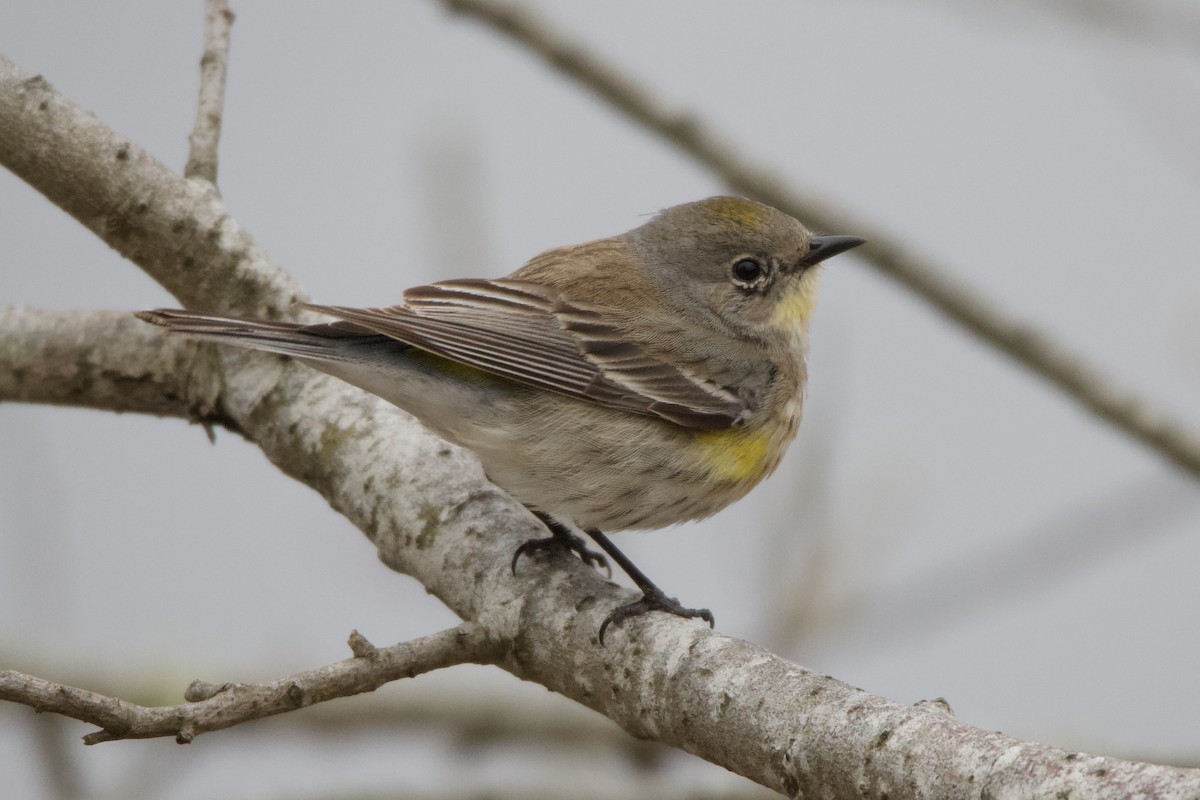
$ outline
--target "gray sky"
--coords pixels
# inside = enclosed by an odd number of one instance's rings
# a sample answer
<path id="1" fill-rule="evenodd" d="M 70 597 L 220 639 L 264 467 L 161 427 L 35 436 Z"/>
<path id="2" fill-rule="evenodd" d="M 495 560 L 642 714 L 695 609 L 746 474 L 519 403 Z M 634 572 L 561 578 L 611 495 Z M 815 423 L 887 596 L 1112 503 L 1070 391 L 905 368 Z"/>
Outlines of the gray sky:
<path id="1" fill-rule="evenodd" d="M 850 255 L 829 265 L 813 335 L 809 402 L 801 435 L 781 472 L 746 500 L 706 523 L 616 540 L 638 564 L 683 603 L 712 607 L 721 630 L 775 647 L 809 666 L 904 703 L 944 695 L 965 722 L 1027 738 L 1115 755 L 1194 758 L 1200 750 L 1200 643 L 1194 617 L 1200 602 L 1200 488 L 975 340 Z M 1200 429 L 1200 282 L 1194 237 L 1200 212 L 1200 58 L 1189 4 L 1138 3 L 1120 29 L 1029 4 L 902 2 L 623 2 L 532 4 L 794 184 L 886 227 L 987 295 Z M 485 29 L 415 0 L 402 3 L 238 3 L 219 181 L 229 210 L 322 303 L 377 304 L 395 301 L 406 286 L 440 278 L 506 274 L 541 249 L 625 231 L 662 207 L 723 191 L 710 175 Z M 172 421 L 7 405 L 0 414 L 0 664 L 63 679 L 185 685 L 189 679 L 260 680 L 342 658 L 352 627 L 382 644 L 437 630 L 454 618 L 412 580 L 380 566 L 364 537 L 241 440 Z M 182 169 L 194 108 L 200 3 L 6 1 L 0 8 L 0 52 L 48 81 L 174 168 Z M 115 743 L 77 753 L 93 786 L 115 786 L 142 757 L 161 759 L 181 775 L 160 796 L 254 794 L 437 783 L 436 744 L 410 737 L 382 749 L 270 736 L 271 721 L 181 749 L 168 742 Z M 0 303 L 61 308 L 144 308 L 172 303 L 162 290 L 9 173 L 0 174 Z M 41 785 L 25 709 L 0 707 L 0 768 L 32 793 Z M 716 787 L 729 779 L 681 759 L 680 780 Z M 803 597 L 807 636 L 783 632 Z M 491 781 L 487 764 L 455 781 Z"/>

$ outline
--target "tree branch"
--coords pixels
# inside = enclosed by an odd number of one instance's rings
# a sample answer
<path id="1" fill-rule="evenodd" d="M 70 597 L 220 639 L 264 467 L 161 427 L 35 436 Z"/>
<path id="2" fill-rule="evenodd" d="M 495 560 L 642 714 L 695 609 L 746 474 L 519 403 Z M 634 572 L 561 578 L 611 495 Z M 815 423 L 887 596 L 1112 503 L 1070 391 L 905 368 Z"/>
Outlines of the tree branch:
<path id="1" fill-rule="evenodd" d="M 56 311 L 0 307 L 0 402 L 11 401 L 77 406 L 120 412 L 134 412 L 186 418 L 209 427 L 216 424 L 238 432 L 238 425 L 222 408 L 216 378 L 219 365 L 212 352 L 179 338 L 163 337 L 127 313 L 108 311 Z"/>
<path id="2" fill-rule="evenodd" d="M 1200 437 L 1134 391 L 1120 385 L 1083 358 L 1058 344 L 1042 330 L 1012 317 L 975 290 L 952 278 L 949 270 L 933 265 L 933 260 L 918 253 L 880 227 L 787 186 L 774 177 L 778 172 L 755 165 L 719 140 L 704 122 L 689 114 L 674 112 L 642 85 L 518 7 L 493 0 L 439 0 L 446 9 L 474 17 L 523 46 L 639 124 L 661 136 L 740 193 L 774 206 L 824 231 L 848 231 L 868 239 L 868 244 L 856 249 L 854 254 L 913 292 L 955 322 L 1064 392 L 1093 414 L 1152 449 L 1193 476 L 1200 479 Z"/>
<path id="3" fill-rule="evenodd" d="M 633 739 L 606 718 L 567 698 L 551 696 L 540 685 L 529 683 L 514 687 L 509 673 L 476 671 L 468 676 L 447 671 L 423 676 L 419 689 L 369 695 L 336 703 L 322 703 L 306 708 L 304 714 L 280 716 L 270 725 L 253 729 L 265 737 L 303 730 L 324 741 L 339 736 L 415 734 L 428 737 L 434 731 L 456 746 L 475 750 L 492 747 L 526 746 L 536 752 L 547 748 L 572 749 L 593 759 L 617 756 L 633 768 L 645 770 L 659 766 L 672 749 L 655 741 Z M 150 706 L 174 705 L 179 697 L 179 680 L 172 675 L 106 671 L 100 676 L 87 664 L 51 664 L 25 647 L 22 657 L 26 673 L 37 675 L 53 673 L 56 683 L 85 686 L 99 693 Z M 0 664 L 6 655 L 0 650 Z M 192 668 L 202 673 L 204 666 Z"/>
<path id="4" fill-rule="evenodd" d="M 193 130 L 189 137 L 189 155 L 184 172 L 186 178 L 203 180 L 215 187 L 217 182 L 218 148 L 222 122 L 231 30 L 235 17 L 226 0 L 206 0 L 205 7 L 204 51 L 200 63 L 200 83 L 196 118 Z"/>
<path id="5" fill-rule="evenodd" d="M 516 577 L 507 566 L 514 548 L 541 528 L 525 509 L 489 483 L 473 456 L 434 437 L 393 406 L 292 362 L 254 354 L 222 353 L 209 386 L 199 386 L 195 373 L 184 385 L 189 397 L 220 397 L 220 407 L 283 471 L 309 485 L 371 538 L 385 564 L 415 577 L 464 619 L 476 622 L 508 648 L 497 663 L 519 677 L 537 682 L 608 716 L 633 735 L 669 743 L 789 795 L 923 797 L 960 797 L 966 788 L 980 795 L 1114 797 L 1142 794 L 1183 798 L 1200 793 L 1200 772 L 1087 756 L 1018 741 L 959 723 L 937 705 L 900 706 L 688 621 L 657 613 L 626 622 L 602 648 L 595 639 L 600 622 L 616 604 L 634 599 L 564 553 L 547 552 L 523 561 Z M 109 227 L 96 221 L 97 211 L 135 220 L 136 237 L 116 236 L 114 240 L 189 304 L 277 316 L 295 294 L 293 284 L 215 202 L 126 143 L 126 158 L 116 157 L 121 139 L 46 85 L 0 60 L 0 158 L 108 241 Z M 126 736 L 129 719 L 119 708 L 91 696 L 87 713 Z M 184 734 L 197 730 L 175 719 L 158 723 Z M 47 683 L 39 691 L 52 703 L 56 686 Z"/>
<path id="6" fill-rule="evenodd" d="M 231 217 L 209 186 L 182 179 L 139 147 L 63 96 L 40 76 L 30 75 L 0 55 L 0 162 L 151 276 L 188 308 L 276 318 L 287 314 L 292 303 L 305 299 L 296 284 Z"/>
<path id="7" fill-rule="evenodd" d="M 75 687 L 66 686 L 10 670 L 0 671 L 0 699 L 21 703 L 42 712 L 49 711 L 99 726 L 102 730 L 85 736 L 84 743 L 91 744 L 120 739 L 174 736 L 179 743 L 188 743 L 201 733 L 218 730 L 341 697 L 370 692 L 391 681 L 462 663 L 492 664 L 504 649 L 481 626 L 466 622 L 458 627 L 383 649 L 372 648 L 356 631 L 350 636 L 355 657 L 264 684 L 208 684 L 195 680 L 184 694 L 189 703 L 172 706 L 145 707 Z"/>

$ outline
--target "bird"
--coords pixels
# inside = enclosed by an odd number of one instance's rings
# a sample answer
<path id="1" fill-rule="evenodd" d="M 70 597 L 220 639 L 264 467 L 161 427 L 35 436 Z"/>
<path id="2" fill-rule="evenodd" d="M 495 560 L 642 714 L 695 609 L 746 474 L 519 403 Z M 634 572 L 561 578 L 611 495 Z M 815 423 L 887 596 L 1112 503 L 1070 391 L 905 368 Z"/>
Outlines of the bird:
<path id="1" fill-rule="evenodd" d="M 189 310 L 160 309 L 135 313 L 141 319 L 192 338 L 284 355 L 366 390 L 409 412 L 434 433 L 475 453 L 491 481 L 527 506 L 544 524 L 551 535 L 526 542 L 512 555 L 513 572 L 522 554 L 566 545 L 590 565 L 607 567 L 605 557 L 589 549 L 582 531 L 630 576 L 643 597 L 613 609 L 598 628 L 602 646 L 608 627 L 653 610 L 714 623 L 710 610 L 685 607 L 661 590 L 614 545 L 605 532 L 659 528 L 708 517 L 739 499 L 774 471 L 797 430 L 806 393 L 808 330 L 818 291 L 819 264 L 866 241 L 862 237 L 812 234 L 800 221 L 770 206 L 741 197 L 718 196 L 667 208 L 625 234 L 545 251 L 503 278 L 447 280 L 407 289 L 398 305 L 364 308 L 298 303 L 332 320 L 319 324 L 243 319 Z"/>

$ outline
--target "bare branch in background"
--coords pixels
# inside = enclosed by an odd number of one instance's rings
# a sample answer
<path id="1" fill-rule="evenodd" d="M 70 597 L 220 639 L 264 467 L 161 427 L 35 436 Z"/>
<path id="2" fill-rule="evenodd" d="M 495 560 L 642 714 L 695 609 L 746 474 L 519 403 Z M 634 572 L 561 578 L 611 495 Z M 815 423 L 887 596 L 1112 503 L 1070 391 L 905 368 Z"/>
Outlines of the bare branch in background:
<path id="1" fill-rule="evenodd" d="M 189 155 L 184 172 L 186 178 L 204 180 L 215 187 L 217 182 L 218 149 L 224 110 L 225 87 L 229 54 L 231 29 L 235 17 L 226 0 L 205 0 L 204 49 L 200 64 L 200 83 L 195 124 L 189 138 Z"/>
<path id="2" fill-rule="evenodd" d="M 1018 600 L 1029 600 L 1035 593 L 1066 585 L 1077 571 L 1161 539 L 1166 532 L 1178 532 L 1177 523 L 1195 512 L 1195 488 L 1188 480 L 1157 477 L 1117 491 L 1109 491 L 1090 504 L 1065 513 L 1021 535 L 1011 535 L 973 554 L 938 564 L 901 583 L 873 583 L 876 612 L 838 631 L 842 644 L 853 643 L 863 647 L 879 648 L 900 637 L 911 644 L 919 635 L 933 633 L 963 619 L 978 619 L 981 613 Z M 848 619 L 856 610 L 851 607 L 825 609 L 831 619 Z"/>
<path id="3" fill-rule="evenodd" d="M 475 17 L 522 45 L 638 123 L 663 137 L 715 174 L 736 191 L 776 207 L 823 231 L 849 231 L 869 241 L 854 253 L 976 335 L 1063 391 L 1087 410 L 1152 449 L 1200 480 L 1200 437 L 1135 392 L 1114 382 L 1082 357 L 1066 349 L 1041 330 L 1016 319 L 977 292 L 950 277 L 950 273 L 881 228 L 788 187 L 775 178 L 775 172 L 753 164 L 715 137 L 707 125 L 692 115 L 672 111 L 644 86 L 520 8 L 492 0 L 439 0 L 447 9 Z"/>
<path id="4" fill-rule="evenodd" d="M 356 633 L 350 638 L 355 657 L 264 684 L 232 684 L 210 685 L 197 681 L 187 688 L 187 704 L 148 708 L 86 690 L 66 686 L 10 670 L 0 671 L 0 699 L 21 703 L 42 712 L 49 711 L 96 725 L 102 729 L 83 738 L 87 744 L 131 738 L 175 737 L 179 743 L 189 743 L 199 734 L 290 711 L 336 698 L 370 692 L 391 681 L 462 663 L 493 663 L 504 649 L 481 625 L 466 623 L 455 628 L 383 649 L 373 648 Z"/>
<path id="5" fill-rule="evenodd" d="M 996 14 L 1020 14 L 1024 23 L 1030 14 L 1046 17 L 1052 15 L 1068 22 L 1080 29 L 1086 29 L 1113 39 L 1122 40 L 1157 49 L 1174 42 L 1180 51 L 1194 57 L 1200 54 L 1200 9 L 1193 3 L 1174 3 L 1157 0 L 1024 0 L 1015 4 L 1008 0 L 974 0 L 954 3 L 936 2 L 938 9 L 954 12 L 987 11 L 988 22 L 994 20 Z"/>
<path id="6" fill-rule="evenodd" d="M 389 735 L 406 732 L 427 737 L 434 731 L 446 734 L 453 746 L 473 752 L 483 748 L 528 745 L 536 753 L 571 751 L 579 758 L 598 759 L 609 753 L 620 756 L 637 769 L 647 769 L 661 764 L 671 750 L 658 742 L 632 738 L 609 720 L 561 697 L 553 696 L 531 683 L 513 687 L 511 676 L 494 672 L 481 674 L 477 671 L 465 676 L 457 671 L 424 676 L 418 686 L 406 691 L 392 691 L 335 704 L 323 704 L 302 715 L 287 717 L 290 724 L 319 732 L 322 738 L 339 733 L 360 734 L 372 728 Z"/>
<path id="7" fill-rule="evenodd" d="M 492 265 L 494 249 L 489 246 L 484 169 L 482 133 L 472 126 L 454 125 L 450 120 L 434 118 L 428 125 L 416 154 L 418 169 L 415 182 L 422 201 L 422 227 L 430 236 L 429 256 L 423 260 L 429 267 L 428 281 L 441 280 L 456 277 L 464 264 L 477 265 L 481 270 Z"/>
<path id="8" fill-rule="evenodd" d="M 50 715 L 39 715 L 29 720 L 30 728 L 34 731 L 47 785 L 52 793 L 53 800 L 74 800 L 85 797 L 77 755 L 79 751 L 72 741 L 68 744 L 68 723 L 65 717 Z"/>

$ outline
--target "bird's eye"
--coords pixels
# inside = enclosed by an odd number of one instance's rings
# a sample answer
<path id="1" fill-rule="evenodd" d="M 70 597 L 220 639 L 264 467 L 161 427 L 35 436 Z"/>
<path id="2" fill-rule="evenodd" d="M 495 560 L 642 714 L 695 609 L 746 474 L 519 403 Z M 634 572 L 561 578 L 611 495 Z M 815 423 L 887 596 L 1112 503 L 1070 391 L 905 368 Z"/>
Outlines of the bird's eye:
<path id="1" fill-rule="evenodd" d="M 746 285 L 752 285 L 758 283 L 765 273 L 764 265 L 755 258 L 746 258 L 742 258 L 735 262 L 732 267 L 732 276 L 738 283 Z"/>

